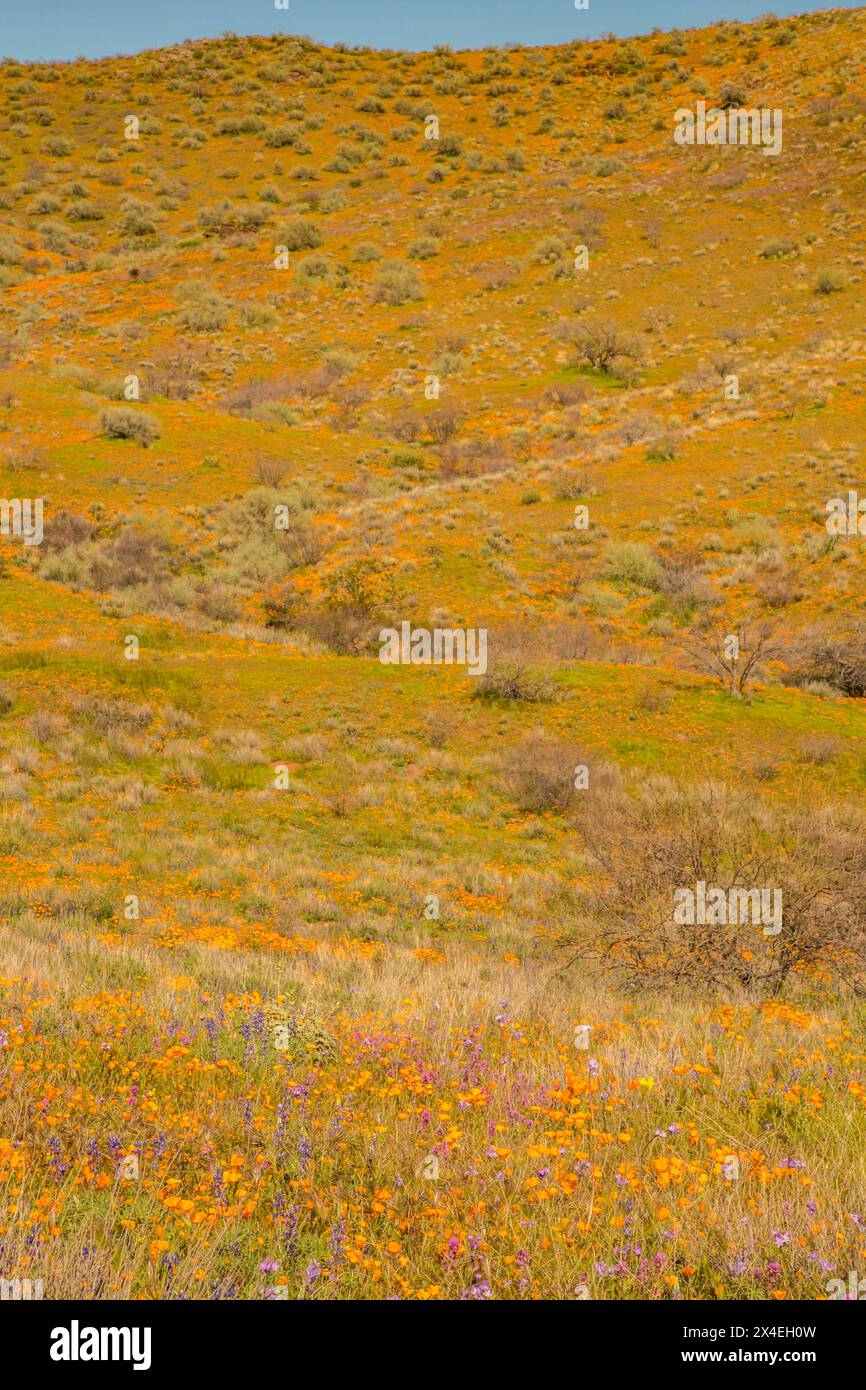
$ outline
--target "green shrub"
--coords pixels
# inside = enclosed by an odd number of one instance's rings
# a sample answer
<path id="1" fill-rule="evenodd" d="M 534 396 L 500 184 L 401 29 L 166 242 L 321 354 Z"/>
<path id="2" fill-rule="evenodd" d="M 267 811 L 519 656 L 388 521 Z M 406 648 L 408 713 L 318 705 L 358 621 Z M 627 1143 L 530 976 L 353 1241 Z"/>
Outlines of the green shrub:
<path id="1" fill-rule="evenodd" d="M 441 245 L 438 239 L 432 236 L 421 236 L 412 242 L 408 250 L 409 258 L 421 260 L 432 258 L 438 254 Z"/>
<path id="2" fill-rule="evenodd" d="M 69 221 L 97 221 L 104 219 L 104 213 L 97 206 L 85 199 L 81 198 L 74 201 L 69 205 L 66 215 Z"/>
<path id="3" fill-rule="evenodd" d="M 19 264 L 23 254 L 20 247 L 11 236 L 4 234 L 0 234 L 0 265 L 12 265 Z"/>
<path id="4" fill-rule="evenodd" d="M 298 218 L 287 224 L 278 231 L 277 238 L 279 244 L 286 246 L 289 251 L 310 250 L 318 248 L 323 244 L 324 238 L 319 226 L 308 219 Z"/>
<path id="5" fill-rule="evenodd" d="M 609 578 L 654 590 L 659 589 L 663 576 L 662 568 L 657 558 L 650 548 L 642 543 L 624 541 L 611 543 L 607 552 L 607 571 Z"/>
<path id="6" fill-rule="evenodd" d="M 230 306 L 215 288 L 200 282 L 191 282 L 180 294 L 186 304 L 179 317 L 182 326 L 192 331 L 207 332 L 216 331 L 226 326 L 230 316 Z"/>
<path id="7" fill-rule="evenodd" d="M 56 136 L 52 136 L 41 142 L 40 151 L 43 155 L 54 157 L 66 157 L 72 153 L 74 147 L 72 142 L 61 137 Z"/>
<path id="8" fill-rule="evenodd" d="M 329 259 L 322 255 L 311 255 L 303 259 L 298 266 L 298 275 L 304 279 L 326 279 L 330 273 L 331 267 Z"/>
<path id="9" fill-rule="evenodd" d="M 817 278 L 815 288 L 817 293 L 827 295 L 843 291 L 847 286 L 848 282 L 846 274 L 838 269 L 830 268 L 820 272 Z"/>
<path id="10" fill-rule="evenodd" d="M 268 131 L 265 137 L 265 143 L 268 147 L 275 148 L 293 147 L 300 154 L 308 154 L 310 150 L 303 138 L 301 127 L 285 123 Z"/>
<path id="11" fill-rule="evenodd" d="M 380 260 L 383 255 L 381 248 L 376 244 L 372 242 L 362 242 L 356 248 L 353 258 L 356 263 L 367 263 Z"/>
<path id="12" fill-rule="evenodd" d="M 766 259 L 778 259 L 795 253 L 798 249 L 797 243 L 787 240 L 772 240 L 766 244 L 759 253 L 761 258 Z"/>
<path id="13" fill-rule="evenodd" d="M 110 438 L 135 440 L 146 447 L 160 436 L 159 422 L 147 412 L 133 410 L 127 407 L 111 407 L 102 411 L 100 417 L 100 433 Z"/>
<path id="14" fill-rule="evenodd" d="M 394 306 L 401 305 L 409 301 L 416 301 L 423 298 L 423 291 L 416 272 L 411 266 L 401 262 L 390 262 L 379 270 L 374 283 L 372 299 L 374 303 L 383 303 Z"/>
<path id="15" fill-rule="evenodd" d="M 264 122 L 258 117 L 250 115 L 231 116 L 221 119 L 214 130 L 217 135 L 233 135 L 251 133 L 256 133 L 264 129 Z"/>

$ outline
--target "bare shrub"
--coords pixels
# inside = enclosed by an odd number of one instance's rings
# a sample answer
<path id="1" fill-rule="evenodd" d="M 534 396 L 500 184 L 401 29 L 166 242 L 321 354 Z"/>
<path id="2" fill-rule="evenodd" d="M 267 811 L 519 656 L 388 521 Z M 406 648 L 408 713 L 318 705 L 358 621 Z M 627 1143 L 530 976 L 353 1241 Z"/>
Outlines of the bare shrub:
<path id="1" fill-rule="evenodd" d="M 239 729 L 235 730 L 217 730 L 214 737 L 221 745 L 228 760 L 238 765 L 251 765 L 264 762 L 267 755 L 262 745 L 261 733 L 253 729 Z"/>
<path id="2" fill-rule="evenodd" d="M 866 698 L 866 656 L 863 651 L 866 638 L 866 626 L 860 624 L 851 634 L 811 634 L 804 637 L 796 653 L 792 667 L 784 676 L 784 682 L 804 689 L 814 685 L 827 686 L 850 698 Z"/>
<path id="3" fill-rule="evenodd" d="M 515 283 L 517 276 L 515 269 L 503 264 L 495 264 L 481 269 L 478 274 L 478 281 L 482 291 L 489 292 L 509 288 Z"/>
<path id="4" fill-rule="evenodd" d="M 128 734 L 141 733 L 151 725 L 154 717 L 153 709 L 148 704 L 139 704 L 120 698 L 82 695 L 73 697 L 71 704 L 77 718 L 101 733 L 122 732 Z"/>
<path id="5" fill-rule="evenodd" d="M 91 539 L 95 529 L 93 523 L 86 518 L 62 508 L 47 520 L 42 549 L 48 553 L 62 550 L 79 545 Z"/>
<path id="6" fill-rule="evenodd" d="M 833 762 L 840 750 L 839 740 L 831 736 L 822 736 L 816 734 L 803 739 L 799 749 L 801 757 L 805 760 L 817 766 L 823 766 Z"/>
<path id="7" fill-rule="evenodd" d="M 787 607 L 802 600 L 805 595 L 795 571 L 786 569 L 756 583 L 755 588 L 756 593 L 770 609 L 775 610 Z"/>
<path id="8" fill-rule="evenodd" d="M 224 396 L 221 403 L 224 409 L 233 414 L 250 415 L 258 407 L 273 401 L 285 401 L 291 399 L 300 399 L 304 393 L 304 385 L 298 377 L 283 376 L 270 380 L 254 380 L 236 387 Z"/>
<path id="9" fill-rule="evenodd" d="M 600 775 L 607 784 L 616 777 L 616 769 L 596 767 L 590 754 L 576 745 L 549 736 L 541 729 L 531 733 L 520 743 L 508 749 L 504 758 L 502 781 L 504 790 L 521 811 L 535 814 L 550 813 L 562 814 L 584 791 L 576 787 L 578 769 L 587 769 L 588 775 L 596 781 Z"/>
<path id="10" fill-rule="evenodd" d="M 553 383 L 544 390 L 541 398 L 544 403 L 562 407 L 571 407 L 579 404 L 588 397 L 588 389 L 584 382 L 574 382 L 562 381 Z"/>
<path id="11" fill-rule="evenodd" d="M 256 460 L 253 471 L 254 480 L 262 486 L 275 488 L 279 486 L 286 473 L 286 467 L 282 460 L 263 457 Z"/>
<path id="12" fill-rule="evenodd" d="M 743 991 L 758 995 L 779 995 L 791 975 L 824 971 L 863 994 L 866 988 L 866 821 L 857 808 L 828 808 L 816 813 L 789 806 L 773 809 L 744 794 L 713 785 L 686 787 L 659 777 L 634 790 L 595 796 L 592 786 L 576 801 L 575 826 L 598 876 L 579 896 L 578 923 L 568 943 L 573 958 L 588 959 L 633 989 L 661 983 Z M 677 890 L 694 890 L 698 882 L 743 894 L 763 887 L 781 891 L 781 930 L 751 923 L 682 925 L 674 916 Z"/>
<path id="13" fill-rule="evenodd" d="M 504 471 L 509 465 L 511 445 L 508 441 L 491 437 L 481 439 L 472 439 L 461 442 L 450 441 L 439 450 L 440 470 L 442 478 L 473 477 Z"/>
<path id="14" fill-rule="evenodd" d="M 326 547 L 321 535 L 309 525 L 302 522 L 296 522 L 292 529 L 282 533 L 283 547 L 287 561 L 291 568 L 300 568 L 317 564 L 324 554 Z"/>
<path id="15" fill-rule="evenodd" d="M 477 680 L 472 691 L 473 698 L 493 702 L 543 702 L 551 700 L 556 690 L 548 679 L 532 675 L 520 662 L 501 660 L 492 665 L 484 676 Z"/>
<path id="16" fill-rule="evenodd" d="M 208 583 L 196 596 L 195 604 L 198 610 L 209 620 L 222 624 L 235 622 L 240 616 L 241 610 L 235 596 L 223 585 Z"/>
<path id="17" fill-rule="evenodd" d="M 669 607 L 680 620 L 685 620 L 696 610 L 710 603 L 712 599 L 712 589 L 707 579 L 698 571 L 696 558 L 684 553 L 680 555 L 660 555 L 661 571 L 659 590 L 668 600 Z"/>
<path id="18" fill-rule="evenodd" d="M 458 430 L 460 425 L 460 415 L 455 409 L 443 408 L 432 413 L 427 417 L 425 422 L 427 430 L 434 445 L 441 445 L 447 443 Z"/>
<path id="19" fill-rule="evenodd" d="M 176 557 L 169 541 L 156 532 L 133 526 L 126 529 L 93 560 L 90 567 L 90 577 L 94 587 L 100 590 L 129 587 L 162 579 L 172 573 L 176 565 Z"/>
<path id="20" fill-rule="evenodd" d="M 203 369 L 200 353 L 189 344 L 181 340 L 177 344 L 156 349 L 150 360 L 143 365 L 143 376 L 148 394 L 184 401 L 189 399 L 197 390 Z"/>
<path id="21" fill-rule="evenodd" d="M 408 413 L 397 418 L 391 426 L 391 433 L 394 438 L 405 443 L 414 443 L 422 434 L 424 426 L 424 417 L 416 413 Z"/>
<path id="22" fill-rule="evenodd" d="M 316 607 L 312 605 L 302 613 L 297 625 L 300 630 L 322 642 L 338 654 L 345 655 L 359 655 L 368 649 L 375 635 L 378 625 L 347 609 L 326 606 Z"/>

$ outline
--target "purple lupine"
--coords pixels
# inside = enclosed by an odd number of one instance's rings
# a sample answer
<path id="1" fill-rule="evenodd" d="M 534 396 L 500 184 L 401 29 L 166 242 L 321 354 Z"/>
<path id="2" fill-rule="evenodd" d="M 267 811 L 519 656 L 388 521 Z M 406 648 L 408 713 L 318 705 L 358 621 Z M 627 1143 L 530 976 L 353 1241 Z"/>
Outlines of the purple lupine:
<path id="1" fill-rule="evenodd" d="M 470 1289 L 461 1291 L 460 1300 L 490 1300 L 493 1296 L 488 1280 L 482 1280 L 471 1287 Z"/>
<path id="2" fill-rule="evenodd" d="M 302 1174 L 306 1175 L 311 1161 L 312 1153 L 312 1146 L 308 1134 L 302 1133 L 299 1137 L 297 1147 L 297 1152 Z"/>
<path id="3" fill-rule="evenodd" d="M 221 1170 L 217 1170 L 212 1177 L 212 1190 L 217 1201 L 224 1205 L 229 1205 L 229 1197 L 226 1190 Z"/>
<path id="4" fill-rule="evenodd" d="M 56 1136 L 52 1136 L 47 1142 L 47 1147 L 49 1152 L 51 1164 L 55 1174 L 55 1178 L 59 1181 L 68 1170 L 68 1166 L 62 1157 L 62 1147 L 60 1139 Z"/>
<path id="5" fill-rule="evenodd" d="M 344 1219 L 340 1218 L 334 1224 L 332 1228 L 330 1242 L 331 1266 L 334 1267 L 345 1260 L 344 1245 L 345 1245 L 346 1223 Z"/>

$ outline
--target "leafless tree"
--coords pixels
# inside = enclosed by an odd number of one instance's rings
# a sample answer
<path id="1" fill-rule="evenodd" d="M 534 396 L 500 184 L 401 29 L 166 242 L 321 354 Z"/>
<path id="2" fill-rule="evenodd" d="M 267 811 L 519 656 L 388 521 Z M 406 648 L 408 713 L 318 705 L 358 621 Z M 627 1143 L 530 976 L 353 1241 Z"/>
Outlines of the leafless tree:
<path id="1" fill-rule="evenodd" d="M 736 699 L 742 698 L 749 683 L 757 678 L 762 663 L 775 658 L 779 652 L 779 645 L 775 640 L 777 623 L 771 619 L 744 618 L 737 625 L 709 624 L 673 634 L 670 640 L 693 660 L 699 669 L 716 676 Z"/>

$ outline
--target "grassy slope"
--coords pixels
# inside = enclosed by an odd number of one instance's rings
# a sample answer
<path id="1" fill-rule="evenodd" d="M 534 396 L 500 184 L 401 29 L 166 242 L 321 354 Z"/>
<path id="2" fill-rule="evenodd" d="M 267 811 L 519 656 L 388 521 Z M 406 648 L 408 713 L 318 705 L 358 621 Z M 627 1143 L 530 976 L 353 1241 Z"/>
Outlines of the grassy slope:
<path id="1" fill-rule="evenodd" d="M 168 589 L 100 592 L 74 554 L 39 558 L 3 543 L 0 676 L 12 703 L 0 722 L 6 1057 L 0 1166 L 11 1257 L 49 1292 L 258 1296 L 276 1281 L 305 1296 L 447 1296 L 570 1297 L 583 1281 L 596 1297 L 821 1295 L 828 1271 L 862 1267 L 864 1047 L 862 1011 L 815 987 L 799 1001 L 768 1005 L 622 1000 L 572 975 L 560 980 L 555 948 L 587 865 L 561 817 L 521 815 L 501 785 L 504 752 L 537 726 L 637 772 L 714 773 L 761 796 L 824 801 L 861 792 L 865 773 L 862 706 L 769 684 L 743 705 L 681 667 L 669 633 L 681 618 L 655 594 L 608 575 L 608 545 L 637 539 L 669 555 L 693 554 L 736 618 L 782 573 L 794 595 L 779 613 L 786 642 L 814 623 L 842 623 L 861 606 L 861 551 L 820 546 L 824 500 L 855 483 L 862 430 L 862 11 L 681 35 L 498 54 L 484 82 L 485 54 L 395 56 L 331 52 L 293 41 L 227 39 L 95 64 L 0 69 L 0 231 L 9 237 L 0 307 L 1 490 L 90 517 L 110 538 L 129 522 L 157 526 L 181 551 Z M 540 633 L 542 645 L 570 621 L 585 623 L 601 645 L 600 660 L 545 661 L 557 696 L 528 709 L 479 705 L 463 671 L 386 668 L 262 626 L 272 555 L 237 558 L 244 523 L 229 507 L 250 493 L 262 458 L 286 471 L 267 503 L 305 487 L 326 553 L 291 580 L 315 596 L 344 565 L 371 552 L 389 572 L 406 615 Z M 670 138 L 673 110 L 743 80 L 751 103 L 785 107 L 785 151 L 677 149 Z M 202 367 L 189 400 L 144 391 L 161 436 L 149 449 L 99 434 L 106 382 L 141 373 L 183 335 Z M 641 336 L 646 358 L 631 385 L 576 367 L 556 321 L 608 317 Z M 399 307 L 371 302 L 378 265 L 353 259 L 366 240 L 401 260 L 419 235 L 435 235 L 439 253 L 416 264 L 424 297 Z M 489 471 L 451 478 L 425 428 L 424 376 L 438 369 L 471 464 L 492 441 Z M 320 226 L 330 273 L 317 281 L 271 267 L 280 226 L 301 214 Z M 223 199 L 268 210 L 265 226 L 222 239 L 203 236 L 197 212 Z M 295 417 L 229 413 L 225 397 L 246 382 L 292 377 L 280 395 Z M 183 286 L 200 279 L 229 305 L 218 332 L 182 331 Z M 259 1005 L 282 998 L 304 1021 L 288 1058 L 276 1053 Z M 325 169 L 355 121 L 384 140 L 346 174 Z M 313 396 L 297 386 L 335 347 L 352 352 L 344 376 Z M 444 157 L 421 134 L 427 108 L 464 154 Z M 266 129 L 297 123 L 310 153 L 267 146 Z M 201 600 L 217 585 L 232 590 L 238 613 L 222 622 Z M 124 230 L 122 197 L 143 201 L 154 231 Z M 224 136 L 219 121 L 258 111 L 265 130 Z M 160 125 L 124 142 L 123 116 L 151 110 Z M 118 1181 L 115 1158 L 139 1145 L 141 1180 Z M 422 421 L 417 441 L 400 443 L 393 421 L 411 411 Z M 817 275 L 830 267 L 848 277 L 839 294 L 816 294 Z M 725 402 L 717 363 L 739 373 L 741 400 Z M 592 1062 L 572 1044 L 578 1022 L 594 1024 Z M 593 520 L 584 544 L 570 522 L 582 495 Z M 567 248 L 588 241 L 590 272 L 572 272 Z M 339 187 L 346 202 L 325 213 L 307 200 Z M 649 458 L 648 443 L 671 434 L 674 458 Z M 104 214 L 82 223 L 68 214 L 84 198 Z M 442 1176 L 428 1185 L 417 1166 L 432 1151 Z M 720 1164 L 737 1153 L 744 1177 L 726 1184 Z M 127 633 L 140 636 L 141 661 L 123 660 Z M 273 764 L 285 762 L 291 787 L 273 790 Z M 386 82 L 381 112 L 357 109 Z M 422 914 L 429 893 L 442 903 L 438 923 Z M 67 154 L 42 151 L 53 136 L 72 142 Z"/>

